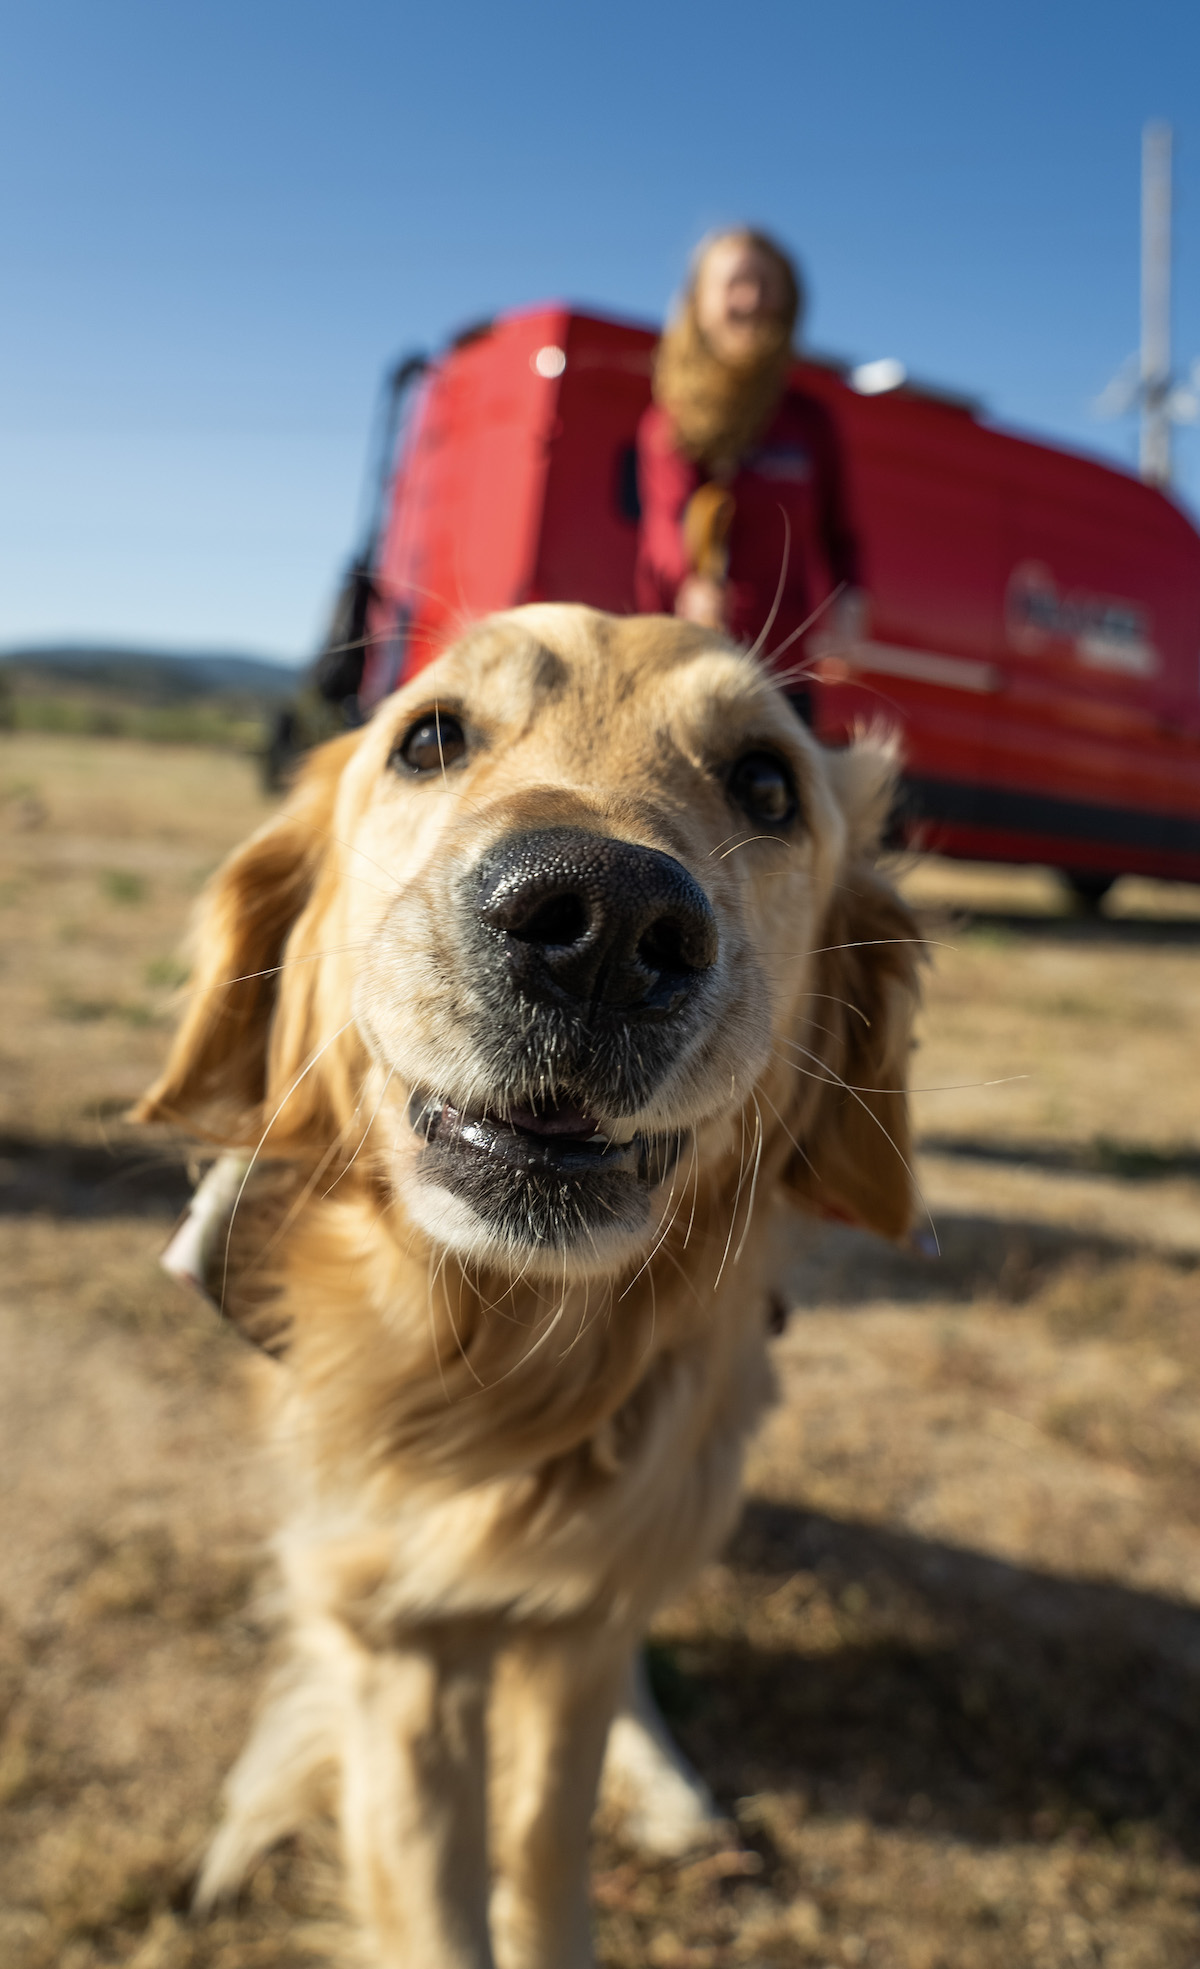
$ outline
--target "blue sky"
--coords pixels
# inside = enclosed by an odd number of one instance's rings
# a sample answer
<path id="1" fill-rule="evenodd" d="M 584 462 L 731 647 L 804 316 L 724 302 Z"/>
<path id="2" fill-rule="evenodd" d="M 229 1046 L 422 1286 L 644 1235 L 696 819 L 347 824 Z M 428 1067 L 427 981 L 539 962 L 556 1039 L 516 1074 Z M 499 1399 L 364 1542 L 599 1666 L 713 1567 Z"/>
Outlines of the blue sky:
<path id="1" fill-rule="evenodd" d="M 1137 341 L 1139 129 L 1152 115 L 1176 129 L 1176 355 L 1200 355 L 1200 8 L 1160 4 L 808 4 L 808 0 L 564 7 L 537 0 L 417 8 L 371 0 L 213 0 L 191 8 L 128 0 L 9 0 L 0 37 L 0 458 L 0 646 L 66 637 L 302 655 L 312 647 L 352 536 L 373 397 L 384 362 L 491 311 L 558 295 L 645 318 L 661 317 L 692 241 L 711 224 L 745 216 L 779 233 L 800 253 L 812 288 L 811 342 L 858 359 L 898 355 L 914 374 L 981 394 L 995 419 L 1131 460 L 1133 424 L 1097 424 L 1088 405 Z M 1200 435 L 1178 441 L 1180 489 L 1200 505 Z"/>

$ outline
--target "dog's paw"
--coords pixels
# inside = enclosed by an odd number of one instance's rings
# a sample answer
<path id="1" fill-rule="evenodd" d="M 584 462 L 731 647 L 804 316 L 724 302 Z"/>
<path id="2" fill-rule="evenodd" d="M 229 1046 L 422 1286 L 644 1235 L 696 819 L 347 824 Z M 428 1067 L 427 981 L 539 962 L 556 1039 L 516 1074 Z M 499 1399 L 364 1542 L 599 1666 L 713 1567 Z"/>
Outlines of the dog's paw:
<path id="1" fill-rule="evenodd" d="M 708 1787 L 671 1740 L 659 1716 L 642 1714 L 640 1704 L 638 1710 L 624 1709 L 611 1725 L 601 1786 L 601 1802 L 616 1819 L 627 1842 L 637 1850 L 659 1857 L 678 1857 L 721 1836 L 728 1829 L 716 1809 Z"/>

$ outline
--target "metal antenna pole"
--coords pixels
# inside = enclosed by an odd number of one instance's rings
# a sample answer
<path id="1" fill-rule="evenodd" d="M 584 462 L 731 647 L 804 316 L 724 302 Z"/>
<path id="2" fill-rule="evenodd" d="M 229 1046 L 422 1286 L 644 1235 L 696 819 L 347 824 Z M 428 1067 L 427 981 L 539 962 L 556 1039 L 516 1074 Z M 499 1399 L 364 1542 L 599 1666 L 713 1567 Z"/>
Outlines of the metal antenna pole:
<path id="1" fill-rule="evenodd" d="M 1142 206 L 1140 398 L 1141 406 L 1140 469 L 1143 479 L 1162 487 L 1171 481 L 1171 416 L 1168 403 L 1171 391 L 1170 308 L 1171 248 L 1171 173 L 1172 133 L 1169 125 L 1149 122 L 1143 132 L 1142 175 Z"/>

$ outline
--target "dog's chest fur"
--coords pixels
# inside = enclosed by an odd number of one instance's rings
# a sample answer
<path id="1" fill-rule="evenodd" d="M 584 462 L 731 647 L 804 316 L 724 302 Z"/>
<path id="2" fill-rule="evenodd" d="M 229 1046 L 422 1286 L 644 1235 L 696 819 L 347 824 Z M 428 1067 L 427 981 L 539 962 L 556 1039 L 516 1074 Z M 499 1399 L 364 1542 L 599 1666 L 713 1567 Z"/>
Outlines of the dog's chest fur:
<path id="1" fill-rule="evenodd" d="M 771 1393 L 762 1298 L 745 1256 L 730 1278 L 702 1299 L 693 1279 L 718 1274 L 729 1226 L 678 1223 L 640 1274 L 614 1288 L 577 1284 L 559 1293 L 471 1281 L 459 1266 L 431 1266 L 366 1187 L 295 1209 L 280 1236 L 281 1190 L 269 1183 L 241 1218 L 237 1240 L 262 1251 L 268 1222 L 275 1223 L 273 1257 L 255 1268 L 232 1266 L 239 1287 L 228 1311 L 253 1331 L 272 1333 L 279 1358 L 262 1364 L 257 1387 L 292 1505 L 281 1545 L 293 1588 L 380 1634 L 424 1608 L 542 1618 L 611 1611 L 625 1621 L 710 1554 L 728 1529 L 736 1500 L 744 1441 Z"/>

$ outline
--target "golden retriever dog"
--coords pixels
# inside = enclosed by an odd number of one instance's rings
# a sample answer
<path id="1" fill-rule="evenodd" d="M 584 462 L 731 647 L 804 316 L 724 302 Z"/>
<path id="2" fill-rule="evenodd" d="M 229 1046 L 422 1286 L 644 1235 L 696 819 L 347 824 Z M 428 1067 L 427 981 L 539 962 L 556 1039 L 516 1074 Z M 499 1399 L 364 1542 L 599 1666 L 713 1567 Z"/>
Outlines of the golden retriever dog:
<path id="1" fill-rule="evenodd" d="M 354 732 L 315 754 L 280 811 L 216 875 L 200 916 L 194 996 L 166 1067 L 140 1110 L 246 1158 L 213 1272 L 226 1312 L 274 1358 L 257 1365 L 286 1515 L 278 1543 L 291 1649 L 228 1788 L 226 1816 L 201 1875 L 201 1903 L 231 1890 L 261 1853 L 314 1810 L 333 1809 L 368 1960 L 396 1969 L 578 1969 L 590 1962 L 586 1846 L 607 1737 L 653 1609 L 718 1548 L 736 1518 L 744 1444 L 771 1393 L 766 1348 L 775 1209 L 784 1198 L 898 1238 L 911 1219 L 905 1084 L 919 940 L 913 921 L 872 865 L 893 779 L 885 747 L 820 748 L 752 657 L 696 625 L 537 604 L 480 623 Z"/>

